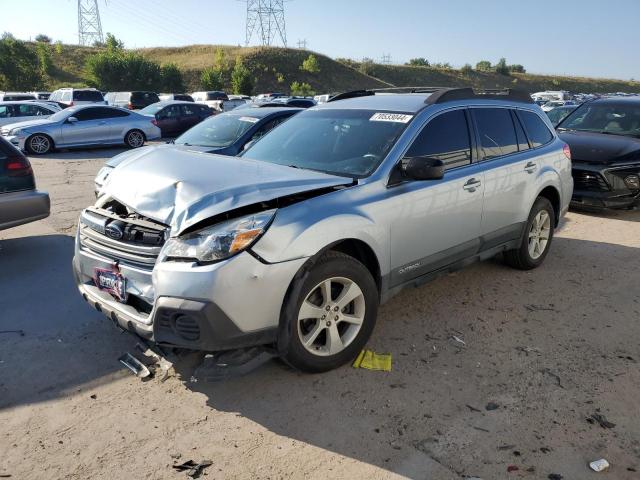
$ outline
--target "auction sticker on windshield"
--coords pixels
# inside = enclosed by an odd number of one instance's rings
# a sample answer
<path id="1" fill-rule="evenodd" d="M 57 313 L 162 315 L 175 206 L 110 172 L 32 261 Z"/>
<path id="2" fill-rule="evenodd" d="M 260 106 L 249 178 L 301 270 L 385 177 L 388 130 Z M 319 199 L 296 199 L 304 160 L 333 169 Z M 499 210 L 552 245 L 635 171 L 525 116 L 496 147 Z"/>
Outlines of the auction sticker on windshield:
<path id="1" fill-rule="evenodd" d="M 413 115 L 404 114 L 386 113 L 375 113 L 370 119 L 370 121 L 393 122 L 404 123 L 408 123 L 413 117 Z"/>
<path id="2" fill-rule="evenodd" d="M 243 116 L 238 119 L 241 121 L 252 123 L 256 123 L 260 120 L 258 118 L 252 117 Z"/>

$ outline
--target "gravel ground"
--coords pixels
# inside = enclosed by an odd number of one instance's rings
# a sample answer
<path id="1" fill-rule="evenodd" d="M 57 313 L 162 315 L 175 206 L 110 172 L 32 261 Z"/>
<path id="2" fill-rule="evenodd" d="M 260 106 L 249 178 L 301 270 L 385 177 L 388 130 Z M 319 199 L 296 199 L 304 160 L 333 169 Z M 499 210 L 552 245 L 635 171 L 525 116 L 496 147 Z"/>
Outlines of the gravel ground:
<path id="1" fill-rule="evenodd" d="M 400 294 L 383 307 L 369 348 L 394 355 L 392 373 L 357 370 L 347 366 L 323 375 L 302 375 L 273 360 L 247 376 L 216 384 L 189 381 L 192 371 L 188 358 L 177 365 L 178 375 L 162 383 L 155 379 L 144 383 L 122 369 L 116 358 L 136 345 L 131 336 L 119 333 L 102 316 L 85 305 L 75 290 L 70 269 L 75 223 L 80 209 L 93 201 L 92 179 L 104 160 L 120 152 L 116 148 L 85 152 L 64 152 L 32 160 L 40 188 L 50 191 L 53 215 L 47 220 L 0 233 L 0 331 L 22 329 L 25 335 L 0 332 L 0 473 L 16 479 L 185 479 L 170 467 L 176 461 L 212 459 L 205 478 L 245 479 L 408 478 L 419 479 L 502 478 L 546 478 L 554 472 L 566 479 L 634 479 L 640 476 L 640 384 L 640 296 L 640 212 L 626 212 L 592 215 L 569 213 L 542 268 L 529 272 L 511 270 L 497 258 Z M 613 466 L 605 473 L 590 472 L 588 462 L 605 457 Z M 616 426 L 605 428 L 589 417 L 599 413 Z"/>

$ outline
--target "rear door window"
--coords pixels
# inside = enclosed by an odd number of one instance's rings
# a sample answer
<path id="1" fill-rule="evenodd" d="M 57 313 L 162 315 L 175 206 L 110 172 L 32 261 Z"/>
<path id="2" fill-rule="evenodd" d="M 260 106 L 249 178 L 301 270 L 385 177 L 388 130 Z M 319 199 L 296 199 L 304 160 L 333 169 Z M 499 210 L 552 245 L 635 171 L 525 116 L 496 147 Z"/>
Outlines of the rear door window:
<path id="1" fill-rule="evenodd" d="M 409 149 L 406 155 L 408 157 L 426 156 L 441 160 L 447 169 L 468 165 L 471 161 L 471 146 L 469 128 L 464 110 L 455 110 L 441 114 L 429 121 L 420 133 Z"/>
<path id="2" fill-rule="evenodd" d="M 509 110 L 504 108 L 480 108 L 472 110 L 474 115 L 480 139 L 480 146 L 482 150 L 484 159 L 488 160 L 518 152 L 518 142 L 512 118 Z"/>
<path id="3" fill-rule="evenodd" d="M 101 117 L 99 118 L 114 118 L 125 117 L 130 116 L 128 112 L 120 109 L 112 108 L 99 108 Z"/>
<path id="4" fill-rule="evenodd" d="M 11 113 L 10 106 L 2 105 L 0 105 L 0 118 L 7 118 L 12 116 Z"/>
<path id="5" fill-rule="evenodd" d="M 519 152 L 520 151 L 528 150 L 530 147 L 525 133 L 518 117 L 517 116 L 516 112 L 512 109 L 512 118 L 516 130 L 516 134 L 518 145 Z"/>
<path id="6" fill-rule="evenodd" d="M 529 111 L 519 110 L 519 115 L 522 120 L 529 139 L 534 149 L 535 148 L 544 145 L 552 141 L 553 135 L 549 129 L 540 117 L 534 113 Z"/>

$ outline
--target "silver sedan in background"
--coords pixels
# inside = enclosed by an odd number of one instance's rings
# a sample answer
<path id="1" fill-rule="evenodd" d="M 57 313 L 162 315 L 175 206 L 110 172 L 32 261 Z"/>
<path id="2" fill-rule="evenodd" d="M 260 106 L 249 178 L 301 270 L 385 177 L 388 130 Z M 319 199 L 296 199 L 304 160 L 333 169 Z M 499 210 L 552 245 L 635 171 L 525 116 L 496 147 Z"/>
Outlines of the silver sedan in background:
<path id="1" fill-rule="evenodd" d="M 119 145 L 124 144 L 131 148 L 136 148 L 142 146 L 146 140 L 152 140 L 161 138 L 161 131 L 152 121 L 149 117 L 131 111 L 116 107 L 92 105 L 84 105 L 65 109 L 52 115 L 47 119 L 22 122 L 6 125 L 0 130 L 0 134 L 14 145 L 22 150 L 32 154 L 45 154 L 56 148 L 109 145 Z"/>

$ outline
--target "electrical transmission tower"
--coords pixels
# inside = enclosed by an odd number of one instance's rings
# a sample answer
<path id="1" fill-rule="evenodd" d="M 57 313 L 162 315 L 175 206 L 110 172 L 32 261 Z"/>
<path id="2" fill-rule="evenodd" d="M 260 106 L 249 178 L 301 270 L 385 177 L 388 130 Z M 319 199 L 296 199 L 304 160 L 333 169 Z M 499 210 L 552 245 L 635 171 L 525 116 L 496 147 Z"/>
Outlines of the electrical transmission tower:
<path id="1" fill-rule="evenodd" d="M 284 10 L 284 0 L 246 0 L 247 6 L 246 31 L 246 45 L 249 45 L 252 36 L 256 29 L 261 42 L 262 46 L 271 46 L 277 34 L 282 42 L 283 46 L 287 46 Z"/>
<path id="2" fill-rule="evenodd" d="M 390 64 L 391 62 L 391 55 L 389 54 L 383 54 L 382 57 L 382 63 L 385 64 Z"/>
<path id="3" fill-rule="evenodd" d="M 97 42 L 104 43 L 104 39 L 102 29 L 98 5 L 98 0 L 78 0 L 78 27 L 79 45 L 92 45 Z"/>
<path id="4" fill-rule="evenodd" d="M 306 39 L 301 39 L 303 40 L 298 40 L 297 44 L 299 49 L 306 50 L 307 46 L 307 42 L 308 43 Z"/>

